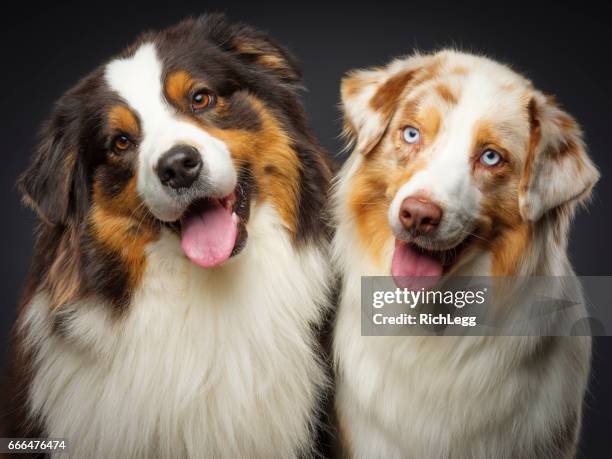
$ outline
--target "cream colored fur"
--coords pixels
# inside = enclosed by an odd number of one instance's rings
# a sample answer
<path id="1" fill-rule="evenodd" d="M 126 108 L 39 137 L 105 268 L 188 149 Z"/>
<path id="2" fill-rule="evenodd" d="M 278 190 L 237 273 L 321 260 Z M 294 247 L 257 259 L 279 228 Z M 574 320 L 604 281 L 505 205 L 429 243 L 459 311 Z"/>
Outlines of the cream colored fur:
<path id="1" fill-rule="evenodd" d="M 390 238 L 381 255 L 382 263 L 371 257 L 356 231 L 356 221 L 349 204 L 352 179 L 364 160 L 364 151 L 358 146 L 368 144 L 359 128 L 382 135 L 384 129 L 373 127 L 381 119 L 378 114 L 368 118 L 372 110 L 367 98 L 375 92 L 369 88 L 365 97 L 343 98 L 345 112 L 354 129 L 358 147 L 345 164 L 336 181 L 334 202 L 337 230 L 333 244 L 335 266 L 343 280 L 334 338 L 334 353 L 337 371 L 336 407 L 346 456 L 358 458 L 466 458 L 571 457 L 575 454 L 583 400 L 590 367 L 590 337 L 407 337 L 361 336 L 360 283 L 362 275 L 389 276 L 394 240 Z M 472 122 L 485 113 L 494 118 L 503 109 L 486 80 L 516 84 L 527 92 L 533 90 L 528 82 L 505 67 L 484 58 L 447 51 L 434 56 L 444 61 L 442 68 L 461 66 L 477 74 L 471 93 L 463 88 L 469 99 L 459 102 L 462 119 L 443 119 L 439 136 L 445 143 L 432 147 L 432 161 L 399 190 L 394 203 L 415 190 L 425 188 L 429 195 L 446 197 L 454 208 L 450 215 L 467 222 L 478 215 L 482 195 L 467 175 L 469 170 L 456 155 L 468 155 L 461 148 L 467 142 Z M 515 272 L 517 276 L 543 275 L 570 276 L 574 274 L 567 257 L 567 234 L 574 203 L 558 214 L 540 216 L 547 210 L 576 196 L 577 192 L 564 190 L 544 196 L 536 193 L 521 196 L 521 206 L 530 201 L 537 209 L 525 217 L 535 222 L 529 248 L 521 256 Z M 585 176 L 573 177 L 573 169 L 561 168 L 547 177 L 553 189 L 574 186 L 588 192 L 597 178 L 597 172 L 586 158 Z M 491 275 L 492 254 L 485 250 L 475 250 L 460 261 L 453 275 Z M 395 60 L 387 68 L 350 74 L 380 84 L 397 72 L 415 67 L 431 56 Z M 526 154 L 527 135 L 516 138 L 517 154 Z M 397 224 L 392 219 L 397 213 L 389 212 L 390 226 Z M 553 133 L 546 131 L 543 142 Z"/>

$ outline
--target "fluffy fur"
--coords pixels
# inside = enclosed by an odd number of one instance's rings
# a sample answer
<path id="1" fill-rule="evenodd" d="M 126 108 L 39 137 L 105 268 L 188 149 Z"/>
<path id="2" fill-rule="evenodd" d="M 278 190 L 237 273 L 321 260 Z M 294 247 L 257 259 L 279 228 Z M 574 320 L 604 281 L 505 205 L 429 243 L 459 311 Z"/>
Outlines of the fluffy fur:
<path id="1" fill-rule="evenodd" d="M 395 240 L 400 239 L 451 261 L 445 264 L 444 275 L 517 276 L 570 276 L 574 274 L 566 253 L 569 224 L 575 207 L 588 196 L 599 174 L 584 151 L 580 130 L 573 119 L 522 77 L 505 66 L 485 58 L 451 51 L 428 55 L 419 55 L 393 61 L 387 67 L 350 73 L 341 83 L 347 135 L 355 149 L 338 176 L 334 197 L 336 229 L 333 245 L 335 263 L 343 282 L 334 338 L 334 353 L 337 370 L 336 404 L 342 440 L 348 456 L 360 458 L 483 457 L 572 457 L 576 452 L 583 398 L 590 368 L 590 339 L 586 337 L 531 336 L 522 337 L 361 337 L 360 278 L 365 275 L 389 275 Z M 399 221 L 399 206 L 405 197 L 420 194 L 437 203 L 444 211 L 440 225 L 428 236 L 407 235 Z M 503 161 L 495 167 L 484 167 L 478 157 L 489 147 L 502 153 Z M 401 137 L 406 126 L 418 127 L 421 137 L 417 145 L 408 145 Z M 548 325 L 534 319 L 540 331 Z"/>
<path id="2" fill-rule="evenodd" d="M 15 330 L 14 409 L 18 414 L 11 435 L 67 438 L 70 457 L 295 457 L 313 454 L 318 411 L 327 379 L 316 337 L 327 303 L 328 229 L 321 223 L 330 171 L 324 155 L 310 134 L 296 93 L 300 75 L 291 56 L 263 34 L 245 26 L 228 24 L 221 16 L 208 16 L 184 22 L 163 32 L 146 34 L 125 52 L 86 78 L 60 100 L 44 133 L 39 152 L 19 183 L 27 200 L 41 216 L 33 265 Z M 217 199 L 235 190 L 234 218 L 240 222 L 238 241 L 231 258 L 219 267 L 205 269 L 190 262 L 180 247 L 180 219 L 196 199 Z M 154 169 L 161 154 L 179 143 L 187 143 L 202 153 L 204 165 L 195 185 L 186 190 L 172 190 L 162 187 Z M 198 87 L 214 95 L 214 105 L 202 112 L 189 109 L 190 99 Z M 118 133 L 129 136 L 129 146 L 118 151 L 112 144 Z"/>

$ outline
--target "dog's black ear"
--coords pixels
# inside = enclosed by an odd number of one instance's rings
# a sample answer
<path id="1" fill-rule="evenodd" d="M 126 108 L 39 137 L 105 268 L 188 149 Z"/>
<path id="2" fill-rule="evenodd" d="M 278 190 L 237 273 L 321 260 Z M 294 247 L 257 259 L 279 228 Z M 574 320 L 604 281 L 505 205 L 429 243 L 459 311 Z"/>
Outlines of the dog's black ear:
<path id="1" fill-rule="evenodd" d="M 240 23 L 233 24 L 229 23 L 224 15 L 220 14 L 202 16 L 200 19 L 205 25 L 210 38 L 224 50 L 234 53 L 247 64 L 256 65 L 287 83 L 294 84 L 300 84 L 302 80 L 302 75 L 295 57 L 286 49 L 278 44 L 265 33 Z"/>
<path id="2" fill-rule="evenodd" d="M 71 218 L 79 220 L 85 212 L 87 200 L 87 182 L 85 170 L 80 155 L 79 139 L 80 135 L 79 117 L 80 111 L 78 97 L 71 92 L 61 98 L 56 105 L 51 118 L 43 127 L 41 139 L 37 151 L 33 157 L 29 166 L 18 180 L 18 187 L 26 204 L 35 210 L 41 219 L 49 225 L 65 225 Z"/>
<path id="3" fill-rule="evenodd" d="M 527 106 L 531 128 L 529 149 L 519 189 L 519 207 L 522 217 L 529 221 L 536 221 L 549 210 L 569 203 L 576 204 L 585 202 L 589 197 L 594 186 L 599 178 L 599 172 L 587 154 L 580 129 L 576 121 L 556 104 L 552 97 L 548 97 L 535 90 Z"/>

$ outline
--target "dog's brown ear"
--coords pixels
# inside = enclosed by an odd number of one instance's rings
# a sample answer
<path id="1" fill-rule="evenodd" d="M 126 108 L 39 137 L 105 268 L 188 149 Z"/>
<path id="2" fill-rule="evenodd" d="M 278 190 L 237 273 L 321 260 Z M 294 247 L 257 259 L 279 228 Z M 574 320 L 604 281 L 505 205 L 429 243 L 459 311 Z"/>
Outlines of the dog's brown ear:
<path id="1" fill-rule="evenodd" d="M 522 217 L 529 221 L 536 221 L 548 211 L 567 203 L 581 203 L 587 199 L 599 177 L 599 172 L 586 152 L 580 128 L 574 119 L 560 108 L 551 97 L 535 92 L 529 102 L 527 107 L 531 128 L 528 154 L 519 188 L 519 207 Z"/>
<path id="2" fill-rule="evenodd" d="M 302 76 L 296 59 L 288 50 L 277 43 L 265 33 L 241 23 L 230 23 L 223 14 L 212 14 L 203 16 L 199 19 L 205 24 L 211 39 L 224 49 L 230 52 L 237 54 L 240 59 L 250 65 L 256 65 L 276 76 L 286 83 L 295 84 L 301 84 Z"/>
<path id="3" fill-rule="evenodd" d="M 426 58 L 418 56 L 395 61 L 385 67 L 366 70 L 357 70 L 349 72 L 343 79 L 341 85 L 341 93 L 342 107 L 344 114 L 344 133 L 351 144 L 355 144 L 355 151 L 367 155 L 378 144 L 386 130 L 400 100 L 409 83 L 424 66 Z"/>
<path id="4" fill-rule="evenodd" d="M 71 216 L 81 216 L 86 205 L 87 195 L 86 177 L 82 162 L 79 158 L 79 140 L 78 115 L 79 111 L 72 96 L 66 94 L 57 104 L 53 115 L 43 128 L 41 141 L 36 152 L 31 161 L 30 165 L 18 180 L 18 187 L 26 204 L 35 210 L 41 219 L 49 225 L 61 225 L 66 223 Z"/>

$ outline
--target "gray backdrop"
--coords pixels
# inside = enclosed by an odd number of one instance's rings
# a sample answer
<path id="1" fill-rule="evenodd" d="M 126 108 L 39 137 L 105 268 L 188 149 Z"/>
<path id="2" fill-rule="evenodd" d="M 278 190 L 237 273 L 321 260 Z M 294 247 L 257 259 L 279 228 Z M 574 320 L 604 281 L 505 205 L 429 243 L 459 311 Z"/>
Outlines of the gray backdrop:
<path id="1" fill-rule="evenodd" d="M 339 81 L 343 73 L 352 68 L 376 65 L 415 49 L 430 50 L 446 46 L 481 52 L 506 62 L 529 76 L 539 88 L 556 95 L 562 103 L 583 125 L 590 150 L 603 175 L 589 211 L 580 215 L 575 222 L 570 247 L 577 273 L 584 275 L 611 275 L 609 261 L 611 252 L 607 238 L 612 232 L 612 221 L 605 202 L 611 191 L 610 116 L 610 8 L 594 9 L 582 2 L 570 7 L 549 3 L 458 4 L 445 0 L 422 2 L 372 2 L 368 5 L 323 3 L 206 1 L 157 3 L 151 1 L 111 2 L 48 3 L 40 8 L 26 2 L 12 2 L 2 15 L 0 31 L 3 63 L 2 108 L 2 164 L 0 168 L 1 212 L 0 238 L 6 250 L 0 260 L 0 354 L 5 355 L 8 331 L 14 319 L 15 306 L 31 253 L 33 214 L 21 206 L 14 185 L 17 176 L 24 168 L 33 150 L 37 130 L 49 112 L 52 103 L 65 91 L 96 66 L 120 50 L 145 29 L 165 27 L 187 16 L 209 11 L 224 11 L 234 20 L 243 20 L 270 32 L 277 40 L 290 47 L 302 63 L 308 90 L 303 96 L 315 133 L 332 155 L 339 151 L 340 114 L 337 108 Z M 612 352 L 612 339 L 600 338 L 595 343 L 594 368 L 585 417 L 581 453 L 584 457 L 607 457 L 612 411 L 612 366 L 608 363 Z"/>

